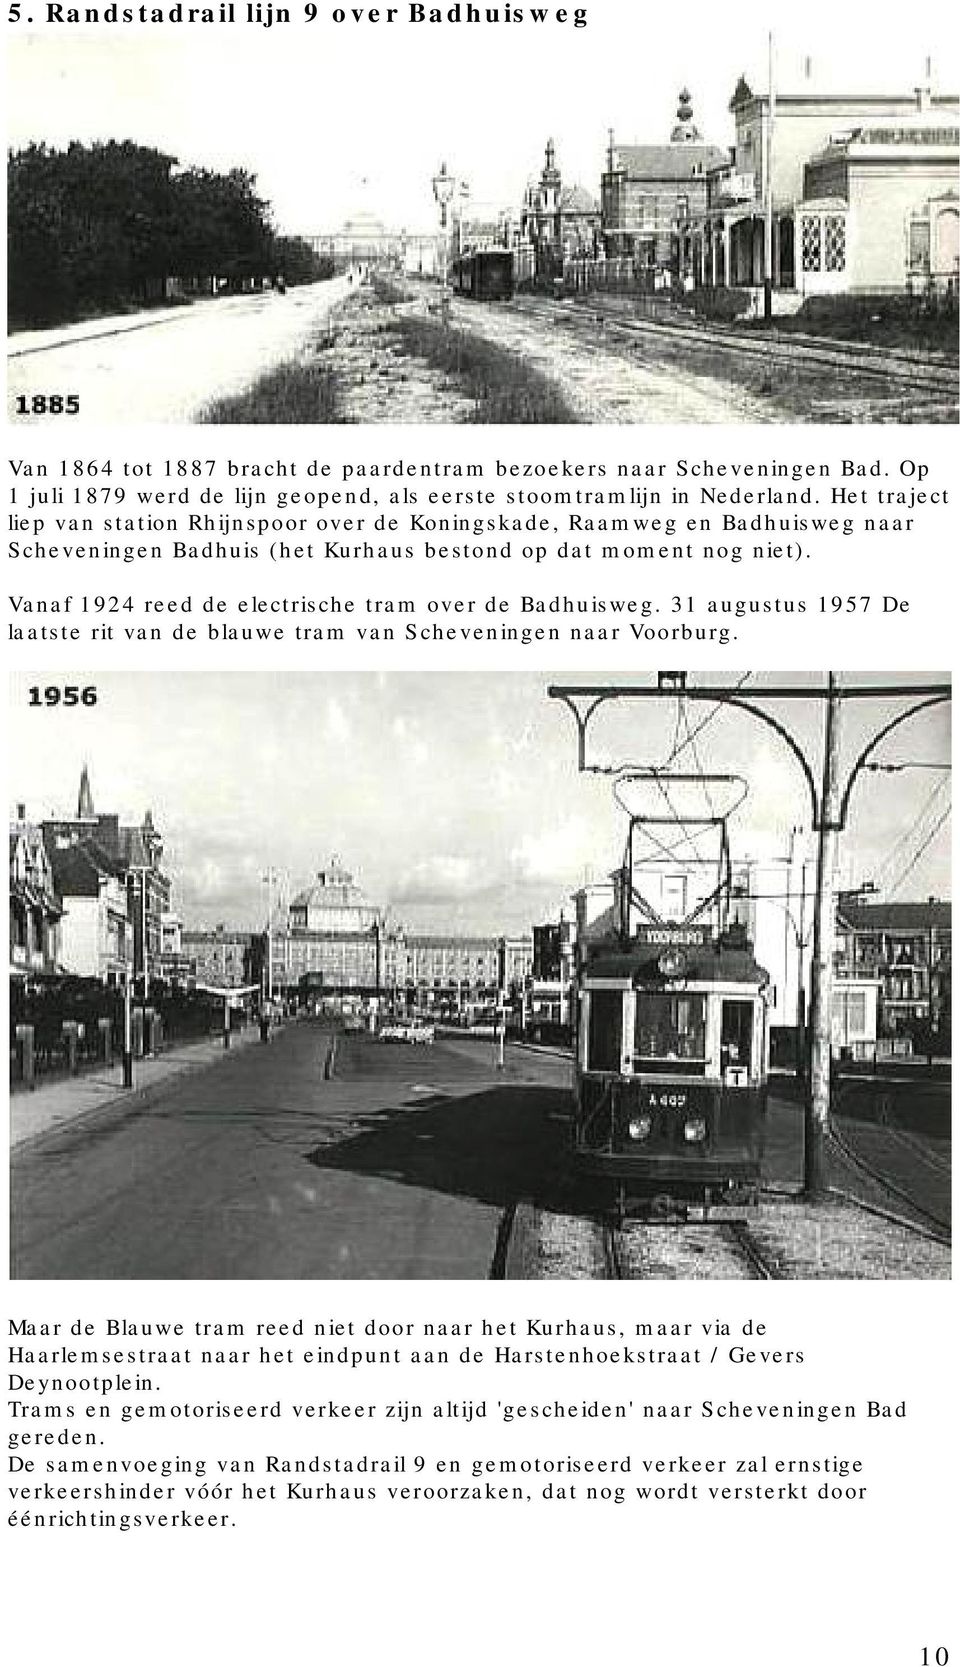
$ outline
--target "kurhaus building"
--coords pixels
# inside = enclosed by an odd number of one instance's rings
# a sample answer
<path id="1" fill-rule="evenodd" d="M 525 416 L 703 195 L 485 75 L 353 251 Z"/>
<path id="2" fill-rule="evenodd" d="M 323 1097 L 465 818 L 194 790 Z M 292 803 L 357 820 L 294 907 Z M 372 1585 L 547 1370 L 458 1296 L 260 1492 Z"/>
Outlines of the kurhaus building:
<path id="1" fill-rule="evenodd" d="M 390 998 L 431 1005 L 442 1000 L 479 1000 L 521 980 L 529 970 L 532 954 L 532 939 L 438 933 L 408 934 L 385 908 L 368 900 L 352 873 L 335 857 L 317 872 L 311 884 L 296 894 L 289 904 L 285 923 L 270 933 L 273 989 L 292 993 L 303 986 L 315 993 Z"/>

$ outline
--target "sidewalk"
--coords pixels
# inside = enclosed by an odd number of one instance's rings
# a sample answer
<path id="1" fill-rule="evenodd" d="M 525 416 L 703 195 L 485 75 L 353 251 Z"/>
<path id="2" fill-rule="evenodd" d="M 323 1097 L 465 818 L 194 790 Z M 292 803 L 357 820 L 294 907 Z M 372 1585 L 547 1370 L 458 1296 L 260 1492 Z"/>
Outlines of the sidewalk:
<path id="1" fill-rule="evenodd" d="M 222 1036 L 165 1048 L 158 1057 L 134 1060 L 134 1089 L 126 1091 L 122 1085 L 122 1062 L 118 1061 L 112 1066 L 94 1069 L 47 1083 L 40 1082 L 33 1092 L 21 1091 L 10 1095 L 10 1146 L 11 1151 L 49 1131 L 119 1101 L 134 1104 L 153 1088 L 175 1077 L 212 1066 L 260 1040 L 256 1024 L 232 1036 L 230 1048 L 224 1050 Z"/>
<path id="2" fill-rule="evenodd" d="M 157 307 L 126 314 L 100 316 L 71 324 L 18 332 L 7 339 L 7 358 L 11 359 L 76 343 L 130 332 L 178 321 L 183 310 L 176 306 Z M 210 298 L 203 297 L 197 304 L 204 305 Z"/>

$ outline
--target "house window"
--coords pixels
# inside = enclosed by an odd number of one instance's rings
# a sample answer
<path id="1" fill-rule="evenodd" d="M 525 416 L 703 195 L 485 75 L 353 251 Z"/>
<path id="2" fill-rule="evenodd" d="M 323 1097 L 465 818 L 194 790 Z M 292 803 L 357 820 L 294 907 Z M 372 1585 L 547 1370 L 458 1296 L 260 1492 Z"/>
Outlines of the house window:
<path id="1" fill-rule="evenodd" d="M 908 232 L 908 271 L 914 275 L 926 275 L 930 269 L 930 229 L 929 218 L 925 214 L 913 218 L 910 222 Z"/>
<path id="2" fill-rule="evenodd" d="M 843 271 L 845 267 L 845 219 L 843 215 L 826 215 L 824 219 L 823 246 L 824 254 L 824 270 L 834 272 Z"/>
<path id="3" fill-rule="evenodd" d="M 803 216 L 802 221 L 801 246 L 803 272 L 817 272 L 821 270 L 821 222 L 819 217 Z"/>

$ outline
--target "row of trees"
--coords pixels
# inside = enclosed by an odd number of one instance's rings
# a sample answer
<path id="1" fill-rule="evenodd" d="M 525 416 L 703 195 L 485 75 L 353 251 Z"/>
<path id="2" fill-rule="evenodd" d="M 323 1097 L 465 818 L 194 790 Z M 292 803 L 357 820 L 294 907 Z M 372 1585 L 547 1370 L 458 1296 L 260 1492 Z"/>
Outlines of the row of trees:
<path id="1" fill-rule="evenodd" d="M 11 328 L 40 326 L 163 299 L 170 279 L 198 288 L 217 277 L 233 287 L 246 280 L 281 274 L 289 284 L 327 276 L 329 267 L 303 240 L 280 237 L 272 227 L 269 205 L 257 196 L 255 177 L 237 168 L 224 175 L 198 168 L 179 169 L 173 157 L 129 141 L 87 145 L 74 141 L 63 152 L 38 144 L 8 155 L 9 314 Z"/>

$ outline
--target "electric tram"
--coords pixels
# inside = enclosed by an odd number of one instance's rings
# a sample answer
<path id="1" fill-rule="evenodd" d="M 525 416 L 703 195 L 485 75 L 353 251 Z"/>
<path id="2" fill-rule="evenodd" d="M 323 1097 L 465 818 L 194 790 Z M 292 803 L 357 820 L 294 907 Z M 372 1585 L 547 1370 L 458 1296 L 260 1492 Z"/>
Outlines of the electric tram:
<path id="1" fill-rule="evenodd" d="M 669 1195 L 709 1205 L 754 1198 L 759 1187 L 767 1101 L 768 975 L 755 959 L 746 920 L 732 917 L 730 856 L 725 817 L 630 815 L 624 862 L 613 878 L 613 907 L 579 932 L 576 976 L 574 1161 L 582 1171 L 614 1181 L 622 1204 L 629 1194 Z M 693 856 L 685 863 L 677 861 L 677 840 L 686 838 Z M 703 834 L 712 837 L 717 853 L 701 856 Z"/>

